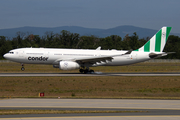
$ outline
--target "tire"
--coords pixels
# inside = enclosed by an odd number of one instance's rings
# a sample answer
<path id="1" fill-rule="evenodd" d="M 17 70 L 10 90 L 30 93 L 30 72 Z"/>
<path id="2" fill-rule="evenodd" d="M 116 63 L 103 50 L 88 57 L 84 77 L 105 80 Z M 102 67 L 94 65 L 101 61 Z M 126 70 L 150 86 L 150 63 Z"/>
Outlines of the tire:
<path id="1" fill-rule="evenodd" d="M 23 67 L 20 69 L 23 71 L 26 69 Z"/>
<path id="2" fill-rule="evenodd" d="M 79 69 L 79 72 L 82 73 L 85 71 L 83 69 Z"/>
<path id="3" fill-rule="evenodd" d="M 94 70 L 90 70 L 91 75 L 93 72 L 94 74 Z"/>
<path id="4" fill-rule="evenodd" d="M 84 69 L 84 74 L 87 74 L 88 72 L 87 68 L 85 71 Z"/>

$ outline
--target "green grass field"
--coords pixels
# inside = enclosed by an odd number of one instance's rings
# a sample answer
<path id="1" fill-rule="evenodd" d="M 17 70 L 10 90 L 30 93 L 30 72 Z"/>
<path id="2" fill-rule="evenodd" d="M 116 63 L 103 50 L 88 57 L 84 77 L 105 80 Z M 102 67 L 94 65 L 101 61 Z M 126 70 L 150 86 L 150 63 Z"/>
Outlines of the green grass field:
<path id="1" fill-rule="evenodd" d="M 86 113 L 136 113 L 149 112 L 147 111 L 110 111 L 100 110 L 102 111 L 98 110 L 88 110 L 90 111 L 84 110 L 35 110 L 31 109 L 33 110 L 29 110 L 23 109 L 25 110 L 0 110 L 0 115 L 13 115 L 22 114 L 20 115 L 25 114 L 71 114 Z"/>
<path id="2" fill-rule="evenodd" d="M 180 77 L 176 76 L 177 77 L 133 77 L 111 76 L 105 76 L 101 77 L 96 77 L 0 77 L 0 98 L 15 97 L 38 97 L 39 92 L 45 92 L 45 97 L 54 98 L 60 97 L 63 98 L 144 98 L 167 99 L 180 99 Z M 106 67 L 94 67 L 93 70 L 101 72 L 180 72 L 180 63 L 140 63 L 134 65 L 128 66 Z M 19 69 L 21 68 L 20 64 L 11 62 L 9 63 L 0 63 L 0 73 L 27 73 L 25 72 L 33 73 L 52 73 L 71 72 L 78 73 L 78 70 L 68 71 L 63 71 L 52 67 L 52 65 L 25 65 L 26 69 L 24 72 Z"/>
<path id="3" fill-rule="evenodd" d="M 50 97 L 73 98 L 167 98 L 171 98 L 175 99 L 180 98 L 180 77 L 127 77 L 107 76 L 105 77 L 1 77 L 0 84 L 0 96 L 4 98 L 9 97 L 38 97 L 38 93 L 43 92 L 45 93 L 45 97 Z"/>

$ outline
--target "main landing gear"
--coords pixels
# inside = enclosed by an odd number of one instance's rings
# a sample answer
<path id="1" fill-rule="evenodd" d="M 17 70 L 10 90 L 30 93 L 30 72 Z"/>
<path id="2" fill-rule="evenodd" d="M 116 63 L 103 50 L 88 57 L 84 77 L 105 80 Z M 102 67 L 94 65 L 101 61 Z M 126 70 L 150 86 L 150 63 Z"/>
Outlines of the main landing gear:
<path id="1" fill-rule="evenodd" d="M 21 67 L 22 65 L 21 70 L 24 71 L 25 70 L 24 65 L 22 62 Z"/>
<path id="2" fill-rule="evenodd" d="M 84 73 L 85 74 L 90 73 L 90 74 L 94 73 L 94 70 L 90 69 L 89 71 L 89 68 L 80 68 L 79 71 L 80 73 Z"/>

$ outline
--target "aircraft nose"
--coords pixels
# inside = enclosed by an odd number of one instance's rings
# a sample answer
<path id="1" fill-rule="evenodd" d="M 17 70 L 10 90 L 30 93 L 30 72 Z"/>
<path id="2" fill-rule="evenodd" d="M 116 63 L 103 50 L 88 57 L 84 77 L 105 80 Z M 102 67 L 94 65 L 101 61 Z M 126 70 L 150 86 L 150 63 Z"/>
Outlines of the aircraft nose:
<path id="1" fill-rule="evenodd" d="M 8 57 L 7 53 L 2 56 L 7 59 Z"/>

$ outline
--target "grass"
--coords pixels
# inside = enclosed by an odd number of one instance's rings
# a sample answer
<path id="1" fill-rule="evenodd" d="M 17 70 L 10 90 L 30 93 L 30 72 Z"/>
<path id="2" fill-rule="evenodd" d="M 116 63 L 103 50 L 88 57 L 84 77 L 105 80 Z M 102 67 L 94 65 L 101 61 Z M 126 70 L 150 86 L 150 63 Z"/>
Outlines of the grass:
<path id="1" fill-rule="evenodd" d="M 71 114 L 86 113 L 130 113 L 145 112 L 149 112 L 147 111 L 114 111 L 100 110 L 102 111 L 96 110 L 87 110 L 89 111 L 85 110 L 28 110 L 24 109 L 26 110 L 0 110 L 0 115 L 9 115 L 24 114 Z"/>
<path id="2" fill-rule="evenodd" d="M 93 69 L 98 72 L 179 72 L 180 70 L 180 63 L 137 63 L 139 64 L 135 64 L 127 66 L 105 66 L 93 67 L 90 69 Z M 27 72 L 36 73 L 70 73 L 70 72 L 75 73 L 79 73 L 79 70 L 75 70 L 67 71 L 60 70 L 57 68 L 53 68 L 53 66 L 51 65 L 47 65 L 25 64 L 25 71 L 22 72 L 25 73 L 29 73 Z M 17 72 L 22 73 L 21 68 L 21 67 L 20 63 L 8 62 L 10 63 L 0 63 L 0 73 L 19 73 Z"/>
<path id="3" fill-rule="evenodd" d="M 66 98 L 150 98 L 173 99 L 180 99 L 180 77 L 132 77 L 106 76 L 101 77 L 0 77 L 0 97 L 2 98 L 25 97 L 38 97 L 39 92 L 44 92 L 45 97 L 54 98 L 59 98 L 57 97 Z"/>
<path id="4" fill-rule="evenodd" d="M 180 99 L 180 77 L 133 77 L 111 76 L 105 76 L 101 77 L 0 77 L 0 98 L 26 97 L 38 97 L 39 92 L 44 92 L 46 97 L 51 98 L 55 98 L 59 97 L 64 98 L 145 98 L 176 99 Z M 180 72 L 180 63 L 139 63 L 134 65 L 124 66 L 95 67 L 91 69 L 101 72 L 160 72 Z M 52 65 L 43 65 L 25 64 L 26 71 L 20 71 L 21 65 L 18 63 L 10 62 L 8 63 L 0 63 L 0 73 L 61 73 L 65 72 L 69 73 L 71 72 L 75 73 L 79 73 L 78 70 L 66 71 L 59 70 L 58 68 L 53 68 Z"/>

